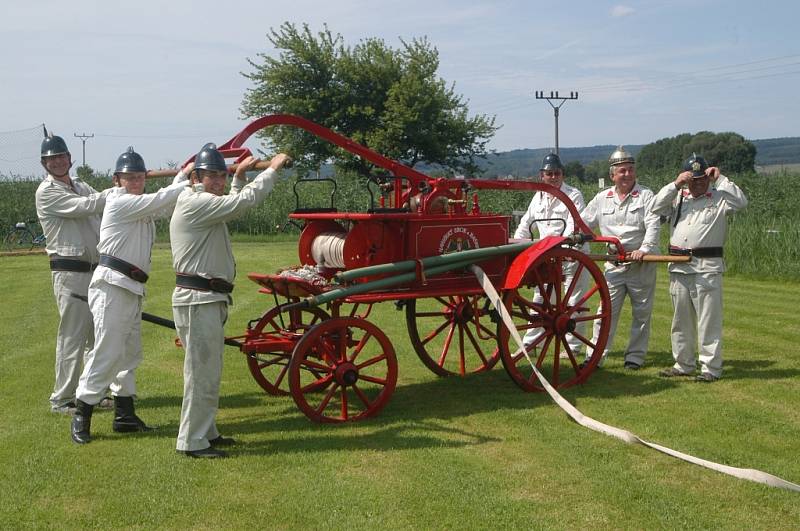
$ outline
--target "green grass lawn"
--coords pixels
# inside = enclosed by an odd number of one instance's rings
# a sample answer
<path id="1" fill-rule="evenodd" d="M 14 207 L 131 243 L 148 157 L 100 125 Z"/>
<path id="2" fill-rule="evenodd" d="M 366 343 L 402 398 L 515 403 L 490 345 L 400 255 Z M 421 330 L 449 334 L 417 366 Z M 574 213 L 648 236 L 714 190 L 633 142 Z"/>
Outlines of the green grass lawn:
<path id="1" fill-rule="evenodd" d="M 334 426 L 313 424 L 301 414 L 290 397 L 276 398 L 264 394 L 250 376 L 243 355 L 231 347 L 226 352 L 218 424 L 223 434 L 238 439 L 230 460 L 195 461 L 174 452 L 182 392 L 182 353 L 169 330 L 143 323 L 144 361 L 138 372 L 138 413 L 159 431 L 143 434 L 113 434 L 110 411 L 94 414 L 92 443 L 81 448 L 69 439 L 69 418 L 50 414 L 47 401 L 53 382 L 53 352 L 57 316 L 45 256 L 0 257 L 3 300 L 0 316 L 0 524 L 4 528 L 373 528 L 800 528 L 800 494 L 739 480 L 589 431 L 573 423 L 543 394 L 525 394 L 513 385 L 500 364 L 491 372 L 460 379 L 435 377 L 416 357 L 408 339 L 403 315 L 390 302 L 377 306 L 370 318 L 389 334 L 399 358 L 400 376 L 393 398 L 379 417 L 359 423 Z M 627 338 L 629 308 L 626 304 L 612 359 L 584 385 L 563 392 L 583 413 L 666 446 L 732 466 L 760 469 L 800 483 L 800 359 L 797 353 L 799 284 L 725 278 L 724 379 L 709 385 L 659 379 L 656 371 L 671 364 L 669 337 L 671 314 L 665 267 L 660 271 L 650 353 L 644 370 L 625 373 L 619 352 Z M 245 275 L 250 271 L 268 272 L 297 263 L 295 242 L 234 244 L 239 275 L 226 332 L 241 335 L 247 323 L 273 304 Z M 144 311 L 171 318 L 170 298 L 173 279 L 168 247 L 156 247 Z"/>

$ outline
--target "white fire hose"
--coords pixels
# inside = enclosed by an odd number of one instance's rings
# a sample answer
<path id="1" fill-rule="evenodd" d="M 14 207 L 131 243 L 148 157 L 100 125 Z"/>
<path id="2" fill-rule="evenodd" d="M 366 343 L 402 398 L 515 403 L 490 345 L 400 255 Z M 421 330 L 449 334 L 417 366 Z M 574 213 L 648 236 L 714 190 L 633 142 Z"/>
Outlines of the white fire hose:
<path id="1" fill-rule="evenodd" d="M 583 414 L 558 393 L 541 374 L 527 353 L 522 340 L 510 316 L 498 294 L 488 277 L 481 268 L 472 264 L 469 268 L 477 278 L 486 294 L 501 317 L 505 325 L 530 364 L 537 377 L 554 402 L 560 407 L 577 423 L 588 428 L 617 438 L 629 444 L 641 444 L 682 460 L 739 478 L 765 484 L 771 486 L 800 492 L 800 485 L 790 482 L 768 473 L 753 469 L 745 469 L 724 465 L 695 457 L 642 439 L 629 431 L 611 426 L 595 420 Z"/>
<path id="2" fill-rule="evenodd" d="M 345 267 L 344 260 L 344 246 L 347 234 L 342 232 L 325 232 L 318 235 L 312 242 L 311 251 L 312 257 L 317 264 L 325 267 L 342 269 Z"/>

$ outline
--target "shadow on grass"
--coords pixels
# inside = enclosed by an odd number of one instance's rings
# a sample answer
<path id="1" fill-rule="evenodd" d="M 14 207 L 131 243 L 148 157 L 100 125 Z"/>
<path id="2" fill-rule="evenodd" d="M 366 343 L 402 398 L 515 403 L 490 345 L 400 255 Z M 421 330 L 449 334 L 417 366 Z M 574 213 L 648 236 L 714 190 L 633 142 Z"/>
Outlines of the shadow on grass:
<path id="1" fill-rule="evenodd" d="M 775 367 L 778 363 L 774 360 L 754 359 L 725 359 L 723 366 L 723 380 L 743 380 L 747 379 L 760 380 L 770 380 L 791 379 L 800 376 L 800 369 Z M 648 353 L 647 364 L 651 367 L 656 367 L 658 371 L 672 367 L 675 363 L 671 352 L 665 351 L 658 352 Z M 699 373 L 700 367 L 698 359 L 696 373 Z M 688 381 L 679 379 L 678 381 Z"/>
<path id="2" fill-rule="evenodd" d="M 263 393 L 254 381 L 252 392 L 226 394 L 223 387 L 220 402 L 220 410 L 256 410 L 255 415 L 245 412 L 236 419 L 220 419 L 219 428 L 226 435 L 265 434 L 257 442 L 237 446 L 236 454 L 290 453 L 347 450 L 359 451 L 368 450 L 385 451 L 426 448 L 460 447 L 490 443 L 499 440 L 486 434 L 453 427 L 452 420 L 495 411 L 532 410 L 553 405 L 546 393 L 526 393 L 514 385 L 501 367 L 486 373 L 471 375 L 464 378 L 435 378 L 422 382 L 398 385 L 385 409 L 375 417 L 360 422 L 337 425 L 315 424 L 302 414 L 290 396 L 274 397 Z M 650 352 L 645 368 L 639 371 L 623 370 L 621 353 L 612 353 L 605 368 L 596 370 L 585 384 L 562 390 L 563 397 L 580 409 L 581 400 L 590 398 L 611 399 L 619 397 L 634 397 L 660 393 L 688 383 L 686 379 L 667 379 L 656 376 L 658 371 L 673 364 L 670 352 Z M 776 362 L 761 360 L 733 360 L 726 363 L 726 379 L 749 378 L 783 378 L 798 376 L 799 370 L 770 369 Z M 144 412 L 149 408 L 171 408 L 180 410 L 181 396 L 150 396 L 137 402 Z M 175 439 L 178 429 L 178 418 L 173 422 L 159 426 L 159 431 L 132 436 Z"/>

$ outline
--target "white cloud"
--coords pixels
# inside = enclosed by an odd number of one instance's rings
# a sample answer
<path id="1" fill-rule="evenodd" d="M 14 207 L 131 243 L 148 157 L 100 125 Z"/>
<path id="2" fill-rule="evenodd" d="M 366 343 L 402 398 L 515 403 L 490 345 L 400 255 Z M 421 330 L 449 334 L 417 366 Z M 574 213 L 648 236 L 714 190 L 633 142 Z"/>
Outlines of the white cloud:
<path id="1" fill-rule="evenodd" d="M 617 18 L 624 17 L 632 14 L 636 11 L 632 7 L 621 5 L 615 5 L 611 11 L 611 16 Z"/>

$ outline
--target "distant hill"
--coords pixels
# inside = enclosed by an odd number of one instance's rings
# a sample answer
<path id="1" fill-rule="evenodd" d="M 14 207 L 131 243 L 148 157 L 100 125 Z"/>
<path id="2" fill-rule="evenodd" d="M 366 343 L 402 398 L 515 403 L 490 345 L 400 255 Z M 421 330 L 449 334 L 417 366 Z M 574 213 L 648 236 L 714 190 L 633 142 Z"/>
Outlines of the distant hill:
<path id="1" fill-rule="evenodd" d="M 490 155 L 487 160 L 480 163 L 486 174 L 492 176 L 517 175 L 530 175 L 535 172 L 544 156 L 553 150 L 547 148 L 513 150 Z M 751 140 L 757 149 L 756 160 L 756 166 L 800 164 L 800 137 L 785 137 L 772 139 Z M 565 163 L 576 161 L 584 165 L 596 160 L 606 160 L 611 153 L 616 149 L 617 145 L 599 145 L 588 147 L 566 147 L 560 149 L 561 160 Z M 626 150 L 636 155 L 645 145 L 625 145 Z"/>

